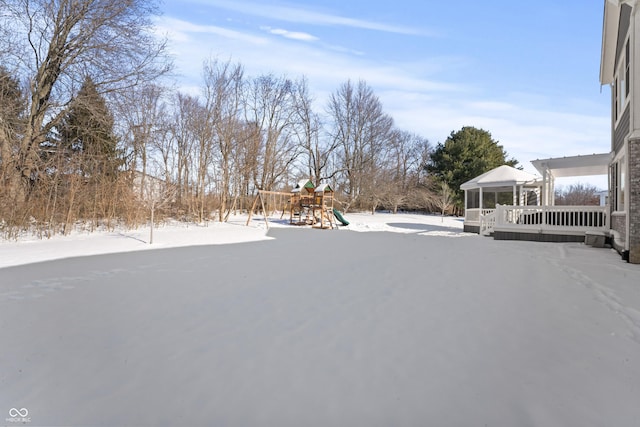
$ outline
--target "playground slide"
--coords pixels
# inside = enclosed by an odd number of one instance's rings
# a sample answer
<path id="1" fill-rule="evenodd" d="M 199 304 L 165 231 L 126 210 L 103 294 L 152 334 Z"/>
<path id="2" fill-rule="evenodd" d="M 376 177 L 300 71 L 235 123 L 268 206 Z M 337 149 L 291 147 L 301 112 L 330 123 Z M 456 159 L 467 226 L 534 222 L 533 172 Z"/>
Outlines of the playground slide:
<path id="1" fill-rule="evenodd" d="M 333 213 L 337 220 L 344 225 L 348 227 L 349 223 L 343 216 L 341 212 L 334 208 L 333 211 Z"/>

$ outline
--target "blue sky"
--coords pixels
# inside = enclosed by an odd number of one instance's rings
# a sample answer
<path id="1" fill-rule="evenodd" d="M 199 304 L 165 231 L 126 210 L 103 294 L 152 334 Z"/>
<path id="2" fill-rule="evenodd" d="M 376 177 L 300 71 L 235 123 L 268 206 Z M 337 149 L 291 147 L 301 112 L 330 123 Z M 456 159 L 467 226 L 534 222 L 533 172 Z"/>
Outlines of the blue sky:
<path id="1" fill-rule="evenodd" d="M 382 2 L 354 0 L 296 1 L 192 0 L 164 0 L 162 16 L 157 21 L 159 31 L 168 34 L 179 77 L 179 86 L 194 91 L 201 82 L 202 62 L 210 56 L 240 62 L 249 76 L 270 73 L 296 78 L 305 75 L 316 98 L 316 110 L 324 111 L 328 95 L 347 79 L 364 80 L 372 87 L 399 128 L 420 134 L 434 145 L 465 125 L 488 130 L 526 170 L 533 172 L 530 159 L 608 152 L 610 147 L 609 136 L 610 89 L 600 86 L 598 78 L 601 46 L 603 0 L 551 0 L 519 1 L 435 0 Z M 606 186 L 606 180 L 583 180 Z"/>

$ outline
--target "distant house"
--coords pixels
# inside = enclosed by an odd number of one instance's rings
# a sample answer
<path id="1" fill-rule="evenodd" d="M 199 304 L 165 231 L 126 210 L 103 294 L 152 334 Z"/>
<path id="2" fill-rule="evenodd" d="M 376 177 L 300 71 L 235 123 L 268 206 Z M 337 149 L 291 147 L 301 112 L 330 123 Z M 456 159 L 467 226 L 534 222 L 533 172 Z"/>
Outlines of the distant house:
<path id="1" fill-rule="evenodd" d="M 640 263 L 640 15 L 638 0 L 605 0 L 600 75 L 600 83 L 611 87 L 611 145 L 612 157 L 609 167 L 609 201 L 611 212 L 611 229 L 614 247 L 633 263 Z"/>
<path id="2" fill-rule="evenodd" d="M 135 194 L 139 196 L 141 200 L 153 200 L 161 198 L 167 195 L 168 186 L 164 180 L 148 174 L 137 171 L 130 172 L 132 188 Z"/>

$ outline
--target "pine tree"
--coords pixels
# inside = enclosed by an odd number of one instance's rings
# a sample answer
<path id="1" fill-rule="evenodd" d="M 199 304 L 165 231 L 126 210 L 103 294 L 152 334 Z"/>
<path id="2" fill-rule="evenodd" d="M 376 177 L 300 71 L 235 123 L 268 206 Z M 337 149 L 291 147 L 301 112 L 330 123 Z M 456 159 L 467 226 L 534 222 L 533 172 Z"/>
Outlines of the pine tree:
<path id="1" fill-rule="evenodd" d="M 460 131 L 452 132 L 444 143 L 439 143 L 431 155 L 430 160 L 426 168 L 438 181 L 446 183 L 455 193 L 455 203 L 458 208 L 462 208 L 463 200 L 463 193 L 460 189 L 460 185 L 469 180 L 501 165 L 517 166 L 518 161 L 514 159 L 507 160 L 507 153 L 501 145 L 492 139 L 491 134 L 487 131 L 473 127 L 463 127 Z"/>
<path id="2" fill-rule="evenodd" d="M 91 78 L 87 77 L 72 104 L 59 129 L 60 141 L 60 149 L 65 151 L 69 157 L 74 159 L 78 165 L 82 174 L 87 177 L 97 178 L 112 177 L 116 174 L 120 161 L 117 146 L 117 140 L 113 133 L 114 121 L 104 99 L 98 92 Z"/>
<path id="3" fill-rule="evenodd" d="M 8 190 L 9 183 L 4 181 L 7 176 L 7 170 L 14 169 L 16 148 L 19 144 L 19 135 L 23 132 L 24 124 L 24 120 L 23 115 L 25 107 L 25 100 L 18 80 L 5 68 L 0 65 L 0 184 L 3 186 L 0 189 L 0 195 Z"/>
<path id="4" fill-rule="evenodd" d="M 15 126 L 25 106 L 23 94 L 18 81 L 7 69 L 0 65 L 0 123 L 7 125 L 11 125 Z"/>

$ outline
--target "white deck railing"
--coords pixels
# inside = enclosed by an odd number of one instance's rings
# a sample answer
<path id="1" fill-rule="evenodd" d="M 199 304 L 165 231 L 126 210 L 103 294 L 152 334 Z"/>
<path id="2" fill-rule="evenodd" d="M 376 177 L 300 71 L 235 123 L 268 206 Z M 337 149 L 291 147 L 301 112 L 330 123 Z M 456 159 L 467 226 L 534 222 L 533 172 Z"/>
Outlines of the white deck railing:
<path id="1" fill-rule="evenodd" d="M 496 209 L 465 209 L 465 222 L 470 223 L 475 223 L 479 224 L 482 217 L 493 212 Z"/>
<path id="2" fill-rule="evenodd" d="M 604 206 L 519 206 L 499 205 L 494 209 L 468 209 L 465 213 L 465 223 L 479 226 L 480 234 L 487 235 L 496 229 L 520 231 L 580 233 L 590 231 L 604 231 L 609 229 L 608 207 Z"/>
<path id="3" fill-rule="evenodd" d="M 496 216 L 496 211 L 492 209 L 493 210 L 485 210 L 486 212 L 481 215 L 480 228 L 480 235 L 489 235 L 495 228 L 496 220 L 497 214 Z"/>

